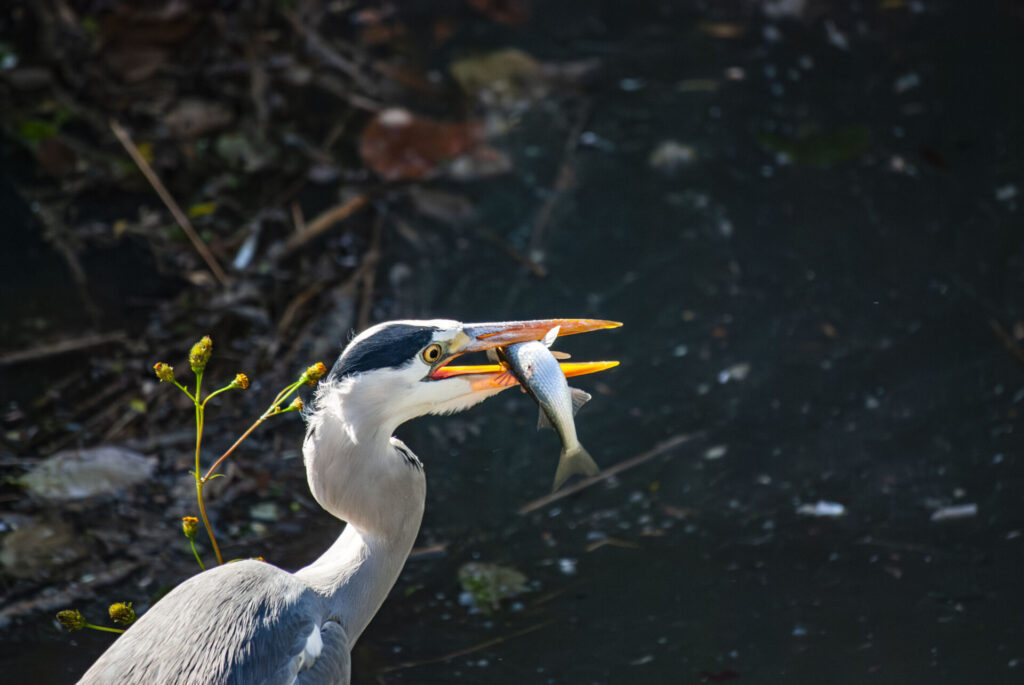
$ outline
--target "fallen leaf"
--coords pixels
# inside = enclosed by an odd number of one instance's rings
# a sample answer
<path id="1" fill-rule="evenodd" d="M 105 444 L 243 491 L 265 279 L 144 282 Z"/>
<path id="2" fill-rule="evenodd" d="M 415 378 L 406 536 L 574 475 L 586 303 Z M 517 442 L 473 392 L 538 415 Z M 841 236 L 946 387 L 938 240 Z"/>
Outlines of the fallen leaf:
<path id="1" fill-rule="evenodd" d="M 360 153 L 365 163 L 379 176 L 386 181 L 411 180 L 426 178 L 436 175 L 443 165 L 468 152 L 480 142 L 482 129 L 477 122 L 444 122 L 417 116 L 405 109 L 391 108 L 379 112 L 362 131 L 360 142 Z"/>

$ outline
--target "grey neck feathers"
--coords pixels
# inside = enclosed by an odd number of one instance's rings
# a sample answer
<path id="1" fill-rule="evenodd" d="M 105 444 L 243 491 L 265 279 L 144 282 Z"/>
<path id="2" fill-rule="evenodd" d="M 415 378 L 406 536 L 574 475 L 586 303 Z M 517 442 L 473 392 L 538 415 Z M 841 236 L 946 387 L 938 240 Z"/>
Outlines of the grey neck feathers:
<path id="1" fill-rule="evenodd" d="M 325 619 L 339 620 L 354 643 L 379 608 L 397 579 L 413 545 L 421 523 L 425 498 L 425 478 L 419 463 L 399 448 L 400 442 L 390 437 L 391 427 L 370 425 L 345 411 L 345 393 L 337 384 L 329 384 L 319 392 L 309 421 L 307 437 L 303 449 L 310 489 L 319 504 L 330 513 L 348 524 L 334 544 L 320 558 L 295 574 L 325 598 Z"/>

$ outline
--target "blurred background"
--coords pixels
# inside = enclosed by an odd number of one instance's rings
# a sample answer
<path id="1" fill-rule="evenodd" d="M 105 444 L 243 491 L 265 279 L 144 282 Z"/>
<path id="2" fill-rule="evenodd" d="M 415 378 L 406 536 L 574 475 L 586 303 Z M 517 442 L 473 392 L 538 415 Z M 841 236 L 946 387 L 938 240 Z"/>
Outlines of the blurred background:
<path id="1" fill-rule="evenodd" d="M 139 611 L 196 570 L 179 518 L 196 512 L 189 466 L 194 435 L 190 401 L 152 375 L 159 360 L 186 372 L 189 345 L 206 333 L 214 339 L 210 386 L 245 371 L 254 384 L 211 401 L 202 457 L 208 465 L 252 422 L 278 389 L 316 360 L 331 365 L 352 332 L 384 319 L 441 316 L 465 321 L 586 316 L 625 321 L 621 330 L 569 339 L 562 347 L 578 360 L 620 359 L 620 368 L 578 382 L 595 397 L 576 419 L 581 439 L 602 467 L 625 467 L 576 493 L 545 503 L 559 447 L 553 433 L 535 434 L 536 405 L 512 391 L 458 416 L 417 419 L 398 433 L 425 461 L 430 488 L 422 533 L 401 579 L 353 653 L 356 683 L 865 683 L 1012 683 L 1024 679 L 1024 442 L 1024 235 L 1022 227 L 1024 8 L 1009 0 L 730 0 L 722 2 L 455 0 L 441 2 L 10 0 L 0 8 L 0 403 L 0 662 L 10 682 L 71 683 L 112 639 L 92 630 L 66 634 L 52 616 L 72 606 L 100 624 L 111 602 L 131 600 Z M 226 557 L 258 556 L 292 570 L 318 556 L 341 528 L 309 497 L 300 457 L 303 423 L 289 414 L 258 428 L 206 493 Z"/>

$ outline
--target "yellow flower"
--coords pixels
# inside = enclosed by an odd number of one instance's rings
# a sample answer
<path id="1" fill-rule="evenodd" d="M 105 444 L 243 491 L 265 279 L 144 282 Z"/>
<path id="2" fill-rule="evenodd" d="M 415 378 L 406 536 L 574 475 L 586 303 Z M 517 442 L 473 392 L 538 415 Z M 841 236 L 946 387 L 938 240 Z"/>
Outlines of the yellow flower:
<path id="1" fill-rule="evenodd" d="M 314 385 L 316 381 L 322 377 L 327 371 L 326 366 L 321 362 L 316 363 L 316 364 L 309 366 L 302 376 L 301 381 L 308 385 Z"/>
<path id="2" fill-rule="evenodd" d="M 247 389 L 250 383 L 248 377 L 243 373 L 238 373 L 235 378 L 231 384 L 232 387 L 238 389 Z"/>
<path id="3" fill-rule="evenodd" d="M 81 630 L 86 626 L 86 622 L 82 614 L 77 610 L 64 610 L 59 612 L 56 616 L 61 625 L 69 631 Z"/>
<path id="4" fill-rule="evenodd" d="M 198 373 L 204 370 L 212 354 L 213 346 L 212 340 L 208 334 L 192 346 L 189 356 L 189 360 L 192 371 Z"/>
<path id="5" fill-rule="evenodd" d="M 191 516 L 183 516 L 182 521 L 183 531 L 186 537 L 190 540 L 194 538 L 198 530 L 199 526 L 198 518 Z"/>
<path id="6" fill-rule="evenodd" d="M 160 382 L 173 382 L 175 378 L 173 367 L 163 362 L 159 362 L 153 366 L 156 376 Z"/>
<path id="7" fill-rule="evenodd" d="M 298 411 L 302 411 L 304 408 L 304 404 L 301 398 L 297 397 L 293 399 L 293 400 L 289 406 L 290 410 Z"/>
<path id="8" fill-rule="evenodd" d="M 124 625 L 129 625 L 136 621 L 137 617 L 130 601 L 123 603 L 117 603 L 110 605 L 109 610 L 110 618 L 116 623 Z"/>

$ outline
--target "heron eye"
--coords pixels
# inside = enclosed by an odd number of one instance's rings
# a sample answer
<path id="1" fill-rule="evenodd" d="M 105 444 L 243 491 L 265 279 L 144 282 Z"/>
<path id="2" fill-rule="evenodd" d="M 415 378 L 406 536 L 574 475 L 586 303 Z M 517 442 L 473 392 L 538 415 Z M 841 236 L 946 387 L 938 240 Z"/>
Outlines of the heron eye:
<path id="1" fill-rule="evenodd" d="M 428 363 L 434 363 L 438 361 L 442 353 L 442 349 L 441 345 L 435 343 L 430 345 L 422 351 L 422 358 Z"/>

